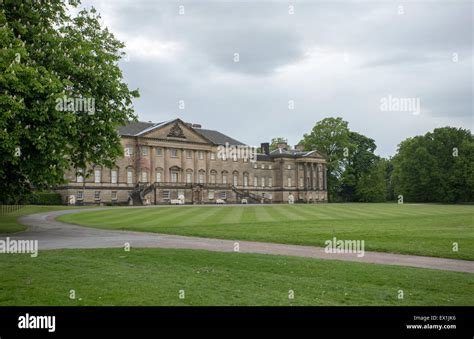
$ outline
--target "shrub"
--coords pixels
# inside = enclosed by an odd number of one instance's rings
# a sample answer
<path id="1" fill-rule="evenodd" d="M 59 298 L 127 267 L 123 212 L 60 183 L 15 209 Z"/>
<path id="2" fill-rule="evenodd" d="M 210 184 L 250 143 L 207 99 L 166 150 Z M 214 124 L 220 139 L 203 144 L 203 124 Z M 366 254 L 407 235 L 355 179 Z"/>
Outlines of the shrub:
<path id="1" fill-rule="evenodd" d="M 61 196 L 59 193 L 51 192 L 34 192 L 29 196 L 28 201 L 29 204 L 38 205 L 61 205 L 63 204 Z"/>

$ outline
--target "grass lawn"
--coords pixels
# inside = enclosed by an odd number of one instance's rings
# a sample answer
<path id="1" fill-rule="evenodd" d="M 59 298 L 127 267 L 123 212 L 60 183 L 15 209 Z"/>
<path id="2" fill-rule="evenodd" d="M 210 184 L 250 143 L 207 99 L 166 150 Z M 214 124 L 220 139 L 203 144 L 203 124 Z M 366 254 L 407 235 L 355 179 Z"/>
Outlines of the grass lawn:
<path id="1" fill-rule="evenodd" d="M 95 249 L 91 250 L 64 250 L 42 251 L 37 258 L 19 254 L 0 255 L 0 306 L 11 305 L 213 305 L 474 305 L 474 274 L 412 268 L 279 256 L 233 253 L 224 253 L 190 250 L 152 249 L 133 249 L 129 252 L 119 249 Z M 70 290 L 75 290 L 76 300 L 69 298 Z M 294 290 L 294 300 L 289 300 L 289 290 Z M 184 290 L 185 299 L 179 299 L 179 290 Z M 403 290 L 404 298 L 398 299 L 398 290 Z"/>
<path id="2" fill-rule="evenodd" d="M 18 232 L 26 230 L 26 226 L 20 224 L 17 220 L 20 216 L 51 211 L 61 210 L 75 208 L 84 208 L 82 207 L 60 206 L 48 206 L 30 205 L 26 205 L 17 211 L 1 215 L 0 216 L 0 234 L 5 233 L 11 233 Z"/>
<path id="3" fill-rule="evenodd" d="M 310 205 L 221 206 L 185 207 L 166 207 L 139 209 L 117 208 L 111 210 L 79 213 L 61 216 L 58 220 L 81 225 L 109 229 L 140 231 L 203 237 L 320 246 L 324 246 L 324 241 L 334 238 L 352 240 L 365 240 L 365 250 L 474 260 L 474 206 L 465 205 L 383 204 L 319 204 Z M 460 246 L 457 253 L 452 250 L 454 241 Z"/>

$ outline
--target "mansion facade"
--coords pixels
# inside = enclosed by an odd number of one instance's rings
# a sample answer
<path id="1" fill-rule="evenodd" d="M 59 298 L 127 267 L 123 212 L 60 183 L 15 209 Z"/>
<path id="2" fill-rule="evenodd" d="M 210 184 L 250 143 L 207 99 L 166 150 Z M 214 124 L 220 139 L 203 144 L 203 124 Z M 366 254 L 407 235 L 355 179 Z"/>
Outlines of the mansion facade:
<path id="1" fill-rule="evenodd" d="M 261 144 L 260 152 L 253 157 L 242 157 L 237 154 L 230 156 L 221 155 L 223 147 L 243 148 L 247 145 L 217 131 L 205 129 L 196 124 L 186 123 L 179 119 L 160 123 L 134 122 L 122 127 L 118 130 L 124 150 L 124 156 L 118 160 L 114 168 L 104 168 L 100 166 L 92 166 L 86 170 L 92 175 L 84 176 L 85 170 L 73 169 L 66 174 L 68 184 L 56 188 L 67 204 L 133 204 L 133 193 L 137 193 L 144 204 L 168 204 L 178 201 L 187 204 L 222 203 L 280 203 L 289 201 L 310 203 L 327 202 L 327 166 L 325 158 L 315 150 L 307 151 L 299 144 L 292 150 L 285 144 L 279 144 L 277 149 L 270 152 L 268 143 Z"/>

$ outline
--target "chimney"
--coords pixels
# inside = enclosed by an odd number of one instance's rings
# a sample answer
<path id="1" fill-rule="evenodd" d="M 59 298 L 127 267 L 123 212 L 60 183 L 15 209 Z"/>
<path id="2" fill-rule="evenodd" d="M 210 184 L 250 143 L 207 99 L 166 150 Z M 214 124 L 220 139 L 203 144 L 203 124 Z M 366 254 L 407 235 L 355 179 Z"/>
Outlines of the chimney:
<path id="1" fill-rule="evenodd" d="M 192 127 L 195 128 L 202 128 L 201 124 L 193 124 Z"/>
<path id="2" fill-rule="evenodd" d="M 262 151 L 265 155 L 269 155 L 270 153 L 270 147 L 269 143 L 261 143 L 261 153 Z"/>
<path id="3" fill-rule="evenodd" d="M 300 144 L 295 145 L 295 150 L 298 151 L 302 152 L 305 151 L 305 147 L 304 145 L 300 143 Z"/>
<path id="4" fill-rule="evenodd" d="M 288 148 L 288 144 L 285 142 L 280 142 L 282 143 L 278 143 L 277 146 L 280 149 L 287 150 Z"/>

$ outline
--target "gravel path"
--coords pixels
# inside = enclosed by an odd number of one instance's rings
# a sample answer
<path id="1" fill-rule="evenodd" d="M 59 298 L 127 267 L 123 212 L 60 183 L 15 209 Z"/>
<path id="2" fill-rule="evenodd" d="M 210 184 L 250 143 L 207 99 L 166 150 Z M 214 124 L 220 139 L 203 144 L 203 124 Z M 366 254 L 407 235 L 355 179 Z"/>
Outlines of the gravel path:
<path id="1" fill-rule="evenodd" d="M 294 256 L 312 258 L 404 266 L 474 273 L 474 261 L 439 258 L 374 252 L 365 252 L 365 257 L 359 257 L 355 254 L 333 254 L 325 253 L 324 248 L 317 247 L 269 243 L 231 240 L 225 240 L 140 232 L 103 230 L 79 226 L 56 221 L 55 218 L 61 215 L 72 213 L 84 213 L 93 209 L 75 209 L 28 215 L 20 218 L 20 222 L 28 226 L 28 230 L 24 232 L 10 235 L 1 234 L 0 239 L 4 240 L 7 236 L 11 239 L 19 239 L 38 240 L 39 250 L 56 249 L 101 248 L 111 248 L 124 247 L 125 243 L 129 243 L 133 251 L 133 247 L 165 248 L 186 249 L 194 249 L 224 252 L 234 252 L 236 243 L 238 243 L 240 253 L 252 253 Z M 93 208 L 94 212 L 101 209 Z"/>

